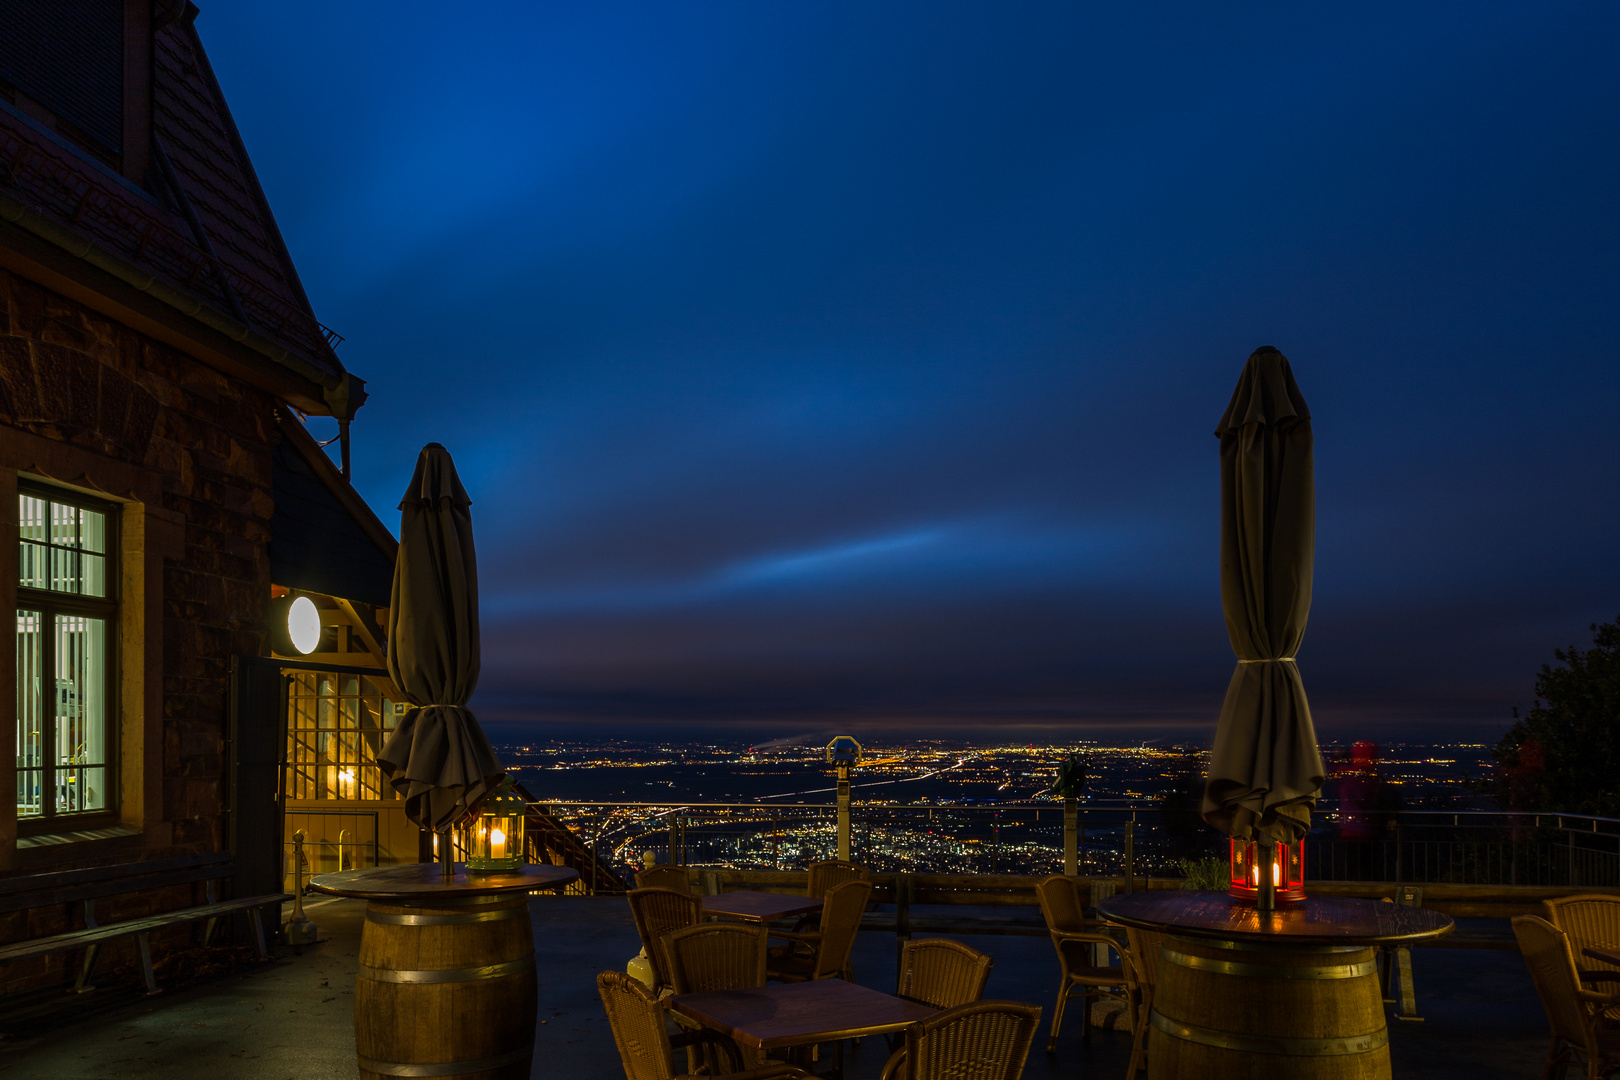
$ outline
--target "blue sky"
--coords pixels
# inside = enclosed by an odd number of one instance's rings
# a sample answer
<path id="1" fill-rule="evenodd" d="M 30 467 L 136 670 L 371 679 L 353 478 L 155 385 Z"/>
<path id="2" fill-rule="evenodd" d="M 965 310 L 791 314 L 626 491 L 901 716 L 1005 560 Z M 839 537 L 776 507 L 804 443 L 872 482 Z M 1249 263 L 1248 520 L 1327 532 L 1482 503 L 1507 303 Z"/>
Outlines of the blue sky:
<path id="1" fill-rule="evenodd" d="M 319 316 L 348 338 L 340 355 L 374 392 L 355 425 L 356 483 L 387 521 L 423 442 L 449 446 L 475 499 L 487 641 L 479 714 L 499 719 L 989 729 L 1034 724 L 1201 731 L 1212 725 L 1232 664 L 1218 605 L 1216 423 L 1250 350 L 1271 343 L 1288 355 L 1315 417 L 1319 539 L 1315 603 L 1300 662 L 1325 737 L 1499 731 L 1553 650 L 1620 612 L 1620 381 L 1616 377 L 1620 135 L 1620 11 L 1605 3 L 1368 5 L 1337 12 L 1285 4 L 492 4 L 356 3 L 209 4 L 197 23 Z"/>

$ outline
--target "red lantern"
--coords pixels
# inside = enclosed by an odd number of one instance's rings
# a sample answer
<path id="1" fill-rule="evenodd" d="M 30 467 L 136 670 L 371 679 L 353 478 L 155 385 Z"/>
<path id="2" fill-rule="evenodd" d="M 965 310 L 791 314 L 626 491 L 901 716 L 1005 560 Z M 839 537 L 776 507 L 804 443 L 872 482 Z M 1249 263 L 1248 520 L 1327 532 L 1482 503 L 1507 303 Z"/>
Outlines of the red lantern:
<path id="1" fill-rule="evenodd" d="M 1230 880 L 1229 895 L 1242 900 L 1256 901 L 1259 897 L 1261 878 L 1261 852 L 1267 848 L 1257 841 L 1242 841 L 1232 838 L 1230 842 Z M 1269 845 L 1273 860 L 1273 880 L 1275 884 L 1275 899 L 1279 902 L 1291 902 L 1304 900 L 1304 838 L 1293 843 Z"/>

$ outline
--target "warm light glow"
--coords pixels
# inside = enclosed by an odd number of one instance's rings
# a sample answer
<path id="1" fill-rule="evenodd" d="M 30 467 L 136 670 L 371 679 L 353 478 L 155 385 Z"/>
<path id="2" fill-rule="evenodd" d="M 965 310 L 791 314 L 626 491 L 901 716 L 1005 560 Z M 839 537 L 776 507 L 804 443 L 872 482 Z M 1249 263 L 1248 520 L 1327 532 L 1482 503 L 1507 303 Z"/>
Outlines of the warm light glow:
<path id="1" fill-rule="evenodd" d="M 491 857 L 497 859 L 504 858 L 506 854 L 506 833 L 498 827 L 492 829 L 490 833 L 491 851 Z"/>
<path id="2" fill-rule="evenodd" d="M 320 613 L 311 599 L 305 596 L 299 596 L 293 600 L 288 609 L 287 624 L 288 634 L 295 648 L 302 654 L 309 654 L 315 651 L 319 643 L 321 635 Z"/>

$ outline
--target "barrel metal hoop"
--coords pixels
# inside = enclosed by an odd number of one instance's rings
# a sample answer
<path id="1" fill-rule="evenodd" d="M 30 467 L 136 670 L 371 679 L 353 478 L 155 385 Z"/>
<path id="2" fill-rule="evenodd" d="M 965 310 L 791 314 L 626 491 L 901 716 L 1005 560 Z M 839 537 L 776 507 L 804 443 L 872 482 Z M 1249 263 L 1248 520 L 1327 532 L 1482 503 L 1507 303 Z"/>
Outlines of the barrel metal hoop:
<path id="1" fill-rule="evenodd" d="M 367 922 L 384 925 L 409 926 L 434 926 L 492 922 L 528 917 L 527 905 L 492 909 L 485 911 L 473 911 L 424 914 L 409 914 L 367 911 L 365 917 Z"/>
<path id="2" fill-rule="evenodd" d="M 532 953 L 523 959 L 485 966 L 468 968 L 426 969 L 383 969 L 362 965 L 359 970 L 359 977 L 380 982 L 417 984 L 470 982 L 491 979 L 534 970 L 535 960 Z"/>
<path id="3" fill-rule="evenodd" d="M 1264 1036 L 1223 1031 L 1192 1024 L 1166 1017 L 1155 1008 L 1150 1015 L 1151 1026 L 1169 1036 L 1179 1040 L 1242 1053 L 1303 1057 L 1335 1056 L 1366 1053 L 1385 1047 L 1388 1041 L 1387 1027 L 1365 1034 L 1332 1038 L 1297 1038 Z"/>
<path id="4" fill-rule="evenodd" d="M 389 1076 L 414 1077 L 439 1077 L 463 1075 L 489 1071 L 532 1060 L 534 1046 L 530 1043 L 517 1049 L 495 1057 L 469 1061 L 419 1064 L 390 1062 L 359 1056 L 358 1062 L 360 1070 Z"/>
<path id="5" fill-rule="evenodd" d="M 1371 959 L 1359 963 L 1331 965 L 1297 966 L 1255 964 L 1214 959 L 1183 953 L 1164 944 L 1161 955 L 1166 962 L 1183 967 L 1236 976 L 1301 980 L 1323 980 L 1356 978 L 1376 974 L 1377 962 Z"/>

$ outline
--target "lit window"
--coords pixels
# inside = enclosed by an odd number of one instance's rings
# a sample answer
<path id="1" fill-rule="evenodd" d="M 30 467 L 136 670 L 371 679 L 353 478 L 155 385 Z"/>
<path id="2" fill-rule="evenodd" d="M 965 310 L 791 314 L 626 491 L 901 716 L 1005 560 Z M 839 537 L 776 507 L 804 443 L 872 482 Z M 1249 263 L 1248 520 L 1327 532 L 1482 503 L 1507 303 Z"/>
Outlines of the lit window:
<path id="1" fill-rule="evenodd" d="M 115 534 L 115 507 L 54 489 L 28 485 L 19 491 L 16 750 L 18 819 L 35 820 L 103 812 L 113 806 L 109 768 L 112 726 L 109 659 L 113 654 L 116 606 L 110 537 Z"/>

